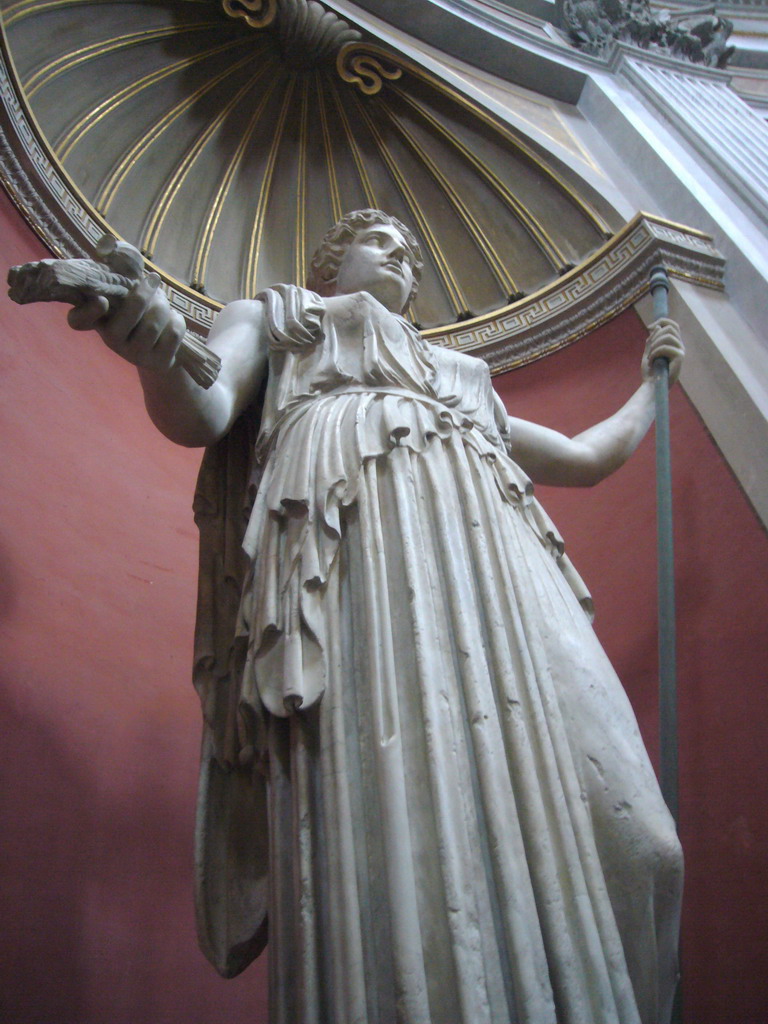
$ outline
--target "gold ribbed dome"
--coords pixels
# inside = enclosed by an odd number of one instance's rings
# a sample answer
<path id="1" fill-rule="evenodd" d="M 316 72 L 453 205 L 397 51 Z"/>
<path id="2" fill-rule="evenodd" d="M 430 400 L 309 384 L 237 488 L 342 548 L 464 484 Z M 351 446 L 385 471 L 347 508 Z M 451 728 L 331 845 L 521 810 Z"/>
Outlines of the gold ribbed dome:
<path id="1" fill-rule="evenodd" d="M 403 74 L 370 96 L 340 77 L 333 57 L 356 33 L 318 20 L 316 53 L 278 20 L 260 32 L 232 13 L 247 13 L 248 3 L 231 0 L 228 15 L 218 0 L 95 3 L 90 0 L 20 0 L 2 8 L 8 44 L 28 104 L 54 154 L 85 199 L 119 235 L 143 249 L 164 272 L 221 301 L 251 295 L 275 281 L 302 283 L 311 253 L 327 227 L 345 211 L 370 206 L 386 209 L 413 227 L 425 251 L 424 282 L 412 316 L 426 327 L 503 307 L 512 297 L 538 289 L 581 260 L 604 240 L 609 227 L 575 179 L 527 141 L 417 67 L 393 56 Z M 304 0 L 281 0 L 288 7 L 307 6 Z"/>

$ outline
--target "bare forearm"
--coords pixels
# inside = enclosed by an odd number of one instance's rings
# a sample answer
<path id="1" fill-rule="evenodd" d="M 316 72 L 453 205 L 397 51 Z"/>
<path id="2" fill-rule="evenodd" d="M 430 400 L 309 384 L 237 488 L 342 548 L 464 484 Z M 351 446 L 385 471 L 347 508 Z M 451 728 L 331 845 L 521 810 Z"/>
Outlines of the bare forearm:
<path id="1" fill-rule="evenodd" d="M 644 381 L 624 406 L 612 416 L 574 437 L 573 442 L 585 449 L 584 461 L 576 475 L 582 477 L 573 481 L 574 486 L 590 486 L 599 482 L 621 467 L 635 451 L 647 432 L 654 419 L 655 413 L 653 386 L 652 381 Z"/>
<path id="2" fill-rule="evenodd" d="M 647 431 L 654 418 L 654 401 L 652 384 L 646 381 L 614 415 L 572 438 L 538 425 L 510 418 L 513 457 L 535 483 L 559 486 L 592 486 L 619 468 L 635 450 Z"/>
<path id="3" fill-rule="evenodd" d="M 653 325 L 641 361 L 642 384 L 627 402 L 613 415 L 572 438 L 551 429 L 521 420 L 509 418 L 511 455 L 535 483 L 565 486 L 592 486 L 622 466 L 637 448 L 655 417 L 655 400 L 652 373 L 653 361 L 658 358 L 667 360 L 670 372 L 669 381 L 674 382 L 678 376 L 684 352 L 677 324 L 665 318 Z"/>
<path id="4" fill-rule="evenodd" d="M 144 392 L 145 405 L 152 421 L 163 434 L 175 443 L 189 447 L 202 447 L 215 442 L 230 428 L 233 415 L 233 405 L 231 392 L 224 381 L 218 380 L 207 390 L 197 386 L 179 366 L 174 367 L 162 373 L 139 367 L 139 375 Z"/>

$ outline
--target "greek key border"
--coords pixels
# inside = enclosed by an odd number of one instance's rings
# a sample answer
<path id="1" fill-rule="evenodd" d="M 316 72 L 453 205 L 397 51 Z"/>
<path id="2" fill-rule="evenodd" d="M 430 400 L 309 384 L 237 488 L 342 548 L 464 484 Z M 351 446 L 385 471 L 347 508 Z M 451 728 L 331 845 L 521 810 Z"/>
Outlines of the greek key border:
<path id="1" fill-rule="evenodd" d="M 616 235 L 578 267 L 543 289 L 495 313 L 444 329 L 424 332 L 432 342 L 481 355 L 489 364 L 493 373 L 500 373 L 543 357 L 573 342 L 619 314 L 639 300 L 647 292 L 650 269 L 657 264 L 663 264 L 669 275 L 705 287 L 722 290 L 725 261 L 707 234 L 640 212 Z"/>

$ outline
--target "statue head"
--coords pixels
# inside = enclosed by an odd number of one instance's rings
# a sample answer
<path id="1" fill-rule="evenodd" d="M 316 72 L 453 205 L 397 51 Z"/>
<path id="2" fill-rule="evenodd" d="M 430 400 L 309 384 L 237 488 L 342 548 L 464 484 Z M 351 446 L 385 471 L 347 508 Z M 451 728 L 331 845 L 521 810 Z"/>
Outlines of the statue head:
<path id="1" fill-rule="evenodd" d="M 337 279 L 341 265 L 350 246 L 360 234 L 381 225 L 399 234 L 405 244 L 413 277 L 413 283 L 402 310 L 396 312 L 404 312 L 416 295 L 423 267 L 423 259 L 419 245 L 411 231 L 396 218 L 382 211 L 368 209 L 348 213 L 327 232 L 311 261 L 306 286 L 323 297 L 337 294 Z"/>

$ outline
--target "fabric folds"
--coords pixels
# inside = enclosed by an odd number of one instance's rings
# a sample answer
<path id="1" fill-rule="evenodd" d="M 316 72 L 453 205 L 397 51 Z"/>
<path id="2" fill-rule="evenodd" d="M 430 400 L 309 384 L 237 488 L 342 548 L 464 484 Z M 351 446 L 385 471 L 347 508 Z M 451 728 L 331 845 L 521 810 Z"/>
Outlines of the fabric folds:
<path id="1" fill-rule="evenodd" d="M 270 986 L 273 1024 L 658 1024 L 668 1019 L 675 978 L 675 942 L 681 870 L 679 848 L 626 697 L 585 616 L 586 591 L 564 556 L 562 541 L 505 448 L 506 419 L 480 360 L 432 347 L 365 293 L 326 300 L 320 329 L 295 329 L 305 306 L 317 325 L 318 296 L 285 287 L 266 302 L 274 343 L 257 456 L 262 474 L 244 543 L 251 562 L 238 617 L 249 648 L 240 693 L 240 708 L 265 721 L 270 835 Z"/>

